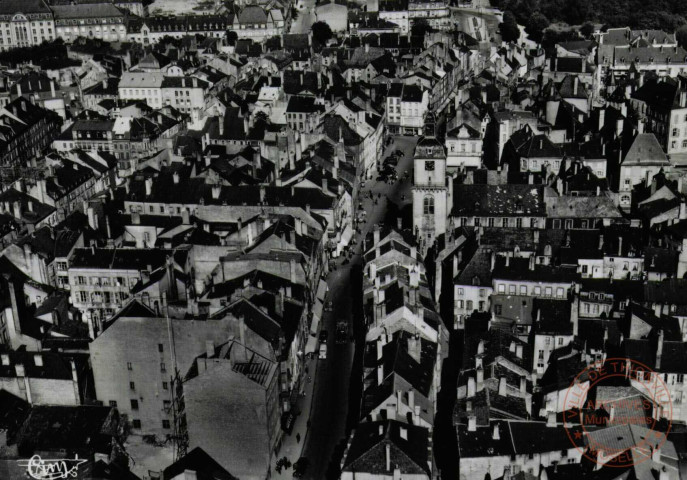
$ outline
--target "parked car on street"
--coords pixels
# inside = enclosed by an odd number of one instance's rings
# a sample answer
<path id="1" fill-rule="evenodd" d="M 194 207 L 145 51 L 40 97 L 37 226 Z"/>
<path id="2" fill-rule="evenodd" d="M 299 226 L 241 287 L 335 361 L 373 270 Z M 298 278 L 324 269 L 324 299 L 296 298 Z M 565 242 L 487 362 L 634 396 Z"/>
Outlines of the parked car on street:
<path id="1" fill-rule="evenodd" d="M 302 478 L 305 474 L 310 463 L 306 457 L 300 457 L 293 465 L 293 478 Z"/>

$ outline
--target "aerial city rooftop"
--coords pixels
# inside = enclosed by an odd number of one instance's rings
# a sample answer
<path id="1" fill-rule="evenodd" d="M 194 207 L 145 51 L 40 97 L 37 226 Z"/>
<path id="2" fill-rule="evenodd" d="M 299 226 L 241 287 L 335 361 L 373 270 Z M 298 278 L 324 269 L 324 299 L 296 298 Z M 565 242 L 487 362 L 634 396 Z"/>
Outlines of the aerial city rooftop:
<path id="1" fill-rule="evenodd" d="M 234 0 L 0 0 L 0 479 L 39 478 L 34 459 L 92 480 L 366 479 L 371 480 L 687 480 L 687 254 L 687 26 L 687 8 L 676 4 L 670 12 L 637 5 L 611 18 L 613 0 L 593 11 L 552 7 L 553 1 L 448 0 Z"/>

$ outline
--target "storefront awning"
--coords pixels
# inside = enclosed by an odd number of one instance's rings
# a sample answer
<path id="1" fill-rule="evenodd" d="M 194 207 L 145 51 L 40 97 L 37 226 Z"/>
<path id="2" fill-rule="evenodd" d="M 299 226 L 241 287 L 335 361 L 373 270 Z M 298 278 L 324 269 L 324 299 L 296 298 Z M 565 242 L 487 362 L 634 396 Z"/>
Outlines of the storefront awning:
<path id="1" fill-rule="evenodd" d="M 323 316 L 323 302 L 318 299 L 316 299 L 314 304 L 313 307 L 312 314 L 320 318 Z"/>
<path id="2" fill-rule="evenodd" d="M 317 338 L 311 335 L 310 335 L 307 342 L 305 351 L 306 355 L 309 354 L 316 352 L 317 348 L 317 342 L 318 344 Z"/>
<path id="3" fill-rule="evenodd" d="M 319 331 L 319 326 L 321 319 L 321 317 L 315 314 L 313 314 L 313 316 L 310 328 L 310 333 L 313 335 L 317 335 Z"/>
<path id="4" fill-rule="evenodd" d="M 327 291 L 328 288 L 326 283 L 324 280 L 320 280 L 318 286 L 316 298 L 324 302 Z"/>

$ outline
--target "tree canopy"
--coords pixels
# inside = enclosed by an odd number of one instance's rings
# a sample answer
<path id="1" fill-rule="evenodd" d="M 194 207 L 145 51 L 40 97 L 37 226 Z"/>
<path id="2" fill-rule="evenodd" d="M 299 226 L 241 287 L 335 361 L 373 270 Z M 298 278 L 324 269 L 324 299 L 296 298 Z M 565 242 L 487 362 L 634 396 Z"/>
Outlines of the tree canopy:
<path id="1" fill-rule="evenodd" d="M 520 25 L 527 25 L 533 13 L 538 12 L 552 22 L 562 22 L 576 26 L 589 22 L 605 24 L 611 27 L 622 27 L 660 29 L 672 32 L 687 22 L 687 2 L 682 0 L 533 0 L 490 0 L 492 5 L 503 10 L 512 12 Z"/>
<path id="2" fill-rule="evenodd" d="M 520 36 L 520 31 L 516 19 L 515 15 L 510 11 L 506 11 L 503 17 L 503 21 L 500 25 L 500 31 L 503 41 L 510 42 L 517 41 Z"/>
<path id="3" fill-rule="evenodd" d="M 312 30 L 313 38 L 318 41 L 322 45 L 326 45 L 327 41 L 333 37 L 333 33 L 330 27 L 327 23 L 322 21 L 317 21 L 312 26 Z"/>

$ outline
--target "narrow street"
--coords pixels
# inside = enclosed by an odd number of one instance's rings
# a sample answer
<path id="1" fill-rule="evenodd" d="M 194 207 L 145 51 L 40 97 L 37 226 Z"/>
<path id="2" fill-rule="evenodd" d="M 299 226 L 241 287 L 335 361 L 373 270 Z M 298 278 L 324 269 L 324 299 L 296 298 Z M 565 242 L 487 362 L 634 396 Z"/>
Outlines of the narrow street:
<path id="1" fill-rule="evenodd" d="M 298 14 L 297 18 L 291 23 L 290 33 L 309 33 L 311 29 L 312 24 L 316 22 L 315 11 L 316 0 L 299 0 L 294 4 Z"/>
<path id="2" fill-rule="evenodd" d="M 361 225 L 362 234 L 355 236 L 357 243 L 352 246 L 354 254 L 351 261 L 344 265 L 342 258 L 337 260 L 337 268 L 326 278 L 329 289 L 328 298 L 333 304 L 332 310 L 325 312 L 322 325 L 329 333 L 328 359 L 319 361 L 314 379 L 313 401 L 310 420 L 310 429 L 304 440 L 303 456 L 311 462 L 304 478 L 318 480 L 331 477 L 340 460 L 347 433 L 346 425 L 349 408 L 349 392 L 355 348 L 363 348 L 362 342 L 355 346 L 350 342 L 344 345 L 337 345 L 334 340 L 336 322 L 345 320 L 352 326 L 354 302 L 360 302 L 362 298 L 353 298 L 353 286 L 360 284 L 360 278 L 352 278 L 352 271 L 359 275 L 362 259 L 362 239 L 377 223 L 381 223 L 388 207 L 387 196 L 393 201 L 400 202 L 401 196 L 405 194 L 405 204 L 411 201 L 410 190 L 412 183 L 412 174 L 405 182 L 402 175 L 408 170 L 412 173 L 413 151 L 419 137 L 396 137 L 394 142 L 386 148 L 382 160 L 398 148 L 405 153 L 397 167 L 399 180 L 391 184 L 373 179 L 367 181 L 363 193 L 373 192 L 375 197 L 382 194 L 376 206 L 370 198 L 363 199 L 364 209 L 367 213 L 366 222 Z M 358 382 L 361 373 L 356 371 L 353 378 Z M 333 458 L 334 465 L 329 465 Z M 359 411 L 356 404 L 355 412 Z M 359 387 L 352 390 L 359 391 Z"/>

